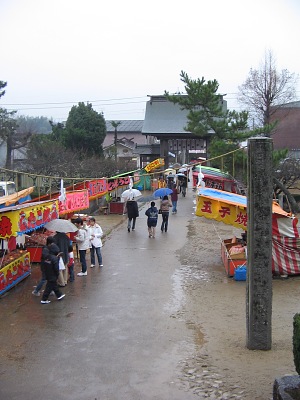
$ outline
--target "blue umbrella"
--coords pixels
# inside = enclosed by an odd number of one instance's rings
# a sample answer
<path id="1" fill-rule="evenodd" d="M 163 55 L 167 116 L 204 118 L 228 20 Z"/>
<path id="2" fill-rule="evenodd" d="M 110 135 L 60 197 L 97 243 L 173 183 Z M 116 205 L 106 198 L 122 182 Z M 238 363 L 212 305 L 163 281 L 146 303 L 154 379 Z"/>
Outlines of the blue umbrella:
<path id="1" fill-rule="evenodd" d="M 170 189 L 166 187 L 167 188 L 160 188 L 154 191 L 153 196 L 156 197 L 165 197 L 163 196 L 168 195 L 172 193 L 172 189 Z"/>

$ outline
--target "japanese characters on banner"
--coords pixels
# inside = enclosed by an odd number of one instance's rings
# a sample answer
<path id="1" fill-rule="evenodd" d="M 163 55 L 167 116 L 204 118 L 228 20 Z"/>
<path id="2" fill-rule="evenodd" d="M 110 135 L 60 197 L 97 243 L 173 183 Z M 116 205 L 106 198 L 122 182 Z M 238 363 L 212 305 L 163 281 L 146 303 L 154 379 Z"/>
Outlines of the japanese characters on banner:
<path id="1" fill-rule="evenodd" d="M 2 294 L 14 286 L 20 281 L 29 275 L 31 271 L 30 262 L 30 256 L 27 251 L 24 255 L 14 260 L 9 264 L 4 267 L 0 271 L 0 295 Z"/>
<path id="2" fill-rule="evenodd" d="M 108 192 L 112 191 L 116 189 L 118 189 L 118 187 L 123 187 L 121 186 L 129 185 L 130 181 L 130 176 L 127 176 L 123 177 L 118 177 L 114 179 L 108 179 L 108 184 L 107 188 Z"/>
<path id="3" fill-rule="evenodd" d="M 29 204 L 25 207 L 21 206 L 12 207 L 14 208 L 0 213 L 0 238 L 6 239 L 12 236 L 17 236 L 26 233 L 43 226 L 46 223 L 54 219 L 59 218 L 58 205 L 58 200 L 54 200 L 41 203 L 35 203 Z"/>
<path id="4" fill-rule="evenodd" d="M 87 189 L 90 200 L 96 199 L 96 198 L 104 195 L 108 192 L 112 191 L 126 185 L 130 184 L 130 176 L 125 176 L 123 177 L 117 177 L 109 179 L 105 178 L 106 179 L 99 179 L 88 181 L 82 182 L 84 183 L 77 184 L 72 187 L 71 186 L 66 188 L 67 192 L 69 191 L 71 193 L 72 190 L 76 190 L 78 191 Z"/>
<path id="5" fill-rule="evenodd" d="M 87 187 L 90 200 L 91 199 L 93 199 L 105 194 L 106 194 L 107 190 L 107 180 L 105 179 L 98 179 L 100 180 L 95 180 L 87 182 Z"/>
<path id="6" fill-rule="evenodd" d="M 209 219 L 213 219 L 224 223 L 232 225 L 243 230 L 247 230 L 247 211 L 245 207 L 230 204 L 223 202 L 210 199 L 199 195 L 196 208 L 196 216 L 203 216 Z"/>
<path id="7" fill-rule="evenodd" d="M 66 200 L 63 202 L 59 201 L 59 214 L 61 215 L 76 211 L 83 210 L 89 208 L 89 197 L 87 189 L 82 191 L 74 192 L 70 193 L 66 193 Z"/>
<path id="8" fill-rule="evenodd" d="M 145 171 L 148 173 L 158 168 L 159 168 L 165 164 L 163 158 L 159 158 L 155 160 L 148 164 L 144 167 Z"/>

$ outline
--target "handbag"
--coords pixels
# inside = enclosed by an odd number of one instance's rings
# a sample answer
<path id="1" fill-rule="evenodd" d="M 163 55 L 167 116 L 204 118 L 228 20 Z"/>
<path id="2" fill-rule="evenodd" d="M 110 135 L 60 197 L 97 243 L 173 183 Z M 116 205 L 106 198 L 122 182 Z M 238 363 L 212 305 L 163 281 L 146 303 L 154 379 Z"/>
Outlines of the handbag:
<path id="1" fill-rule="evenodd" d="M 63 257 L 59 257 L 59 270 L 65 270 L 66 269 L 65 266 L 64 262 L 62 258 Z"/>
<path id="2" fill-rule="evenodd" d="M 158 214 L 162 214 L 162 210 L 160 208 L 158 211 Z"/>

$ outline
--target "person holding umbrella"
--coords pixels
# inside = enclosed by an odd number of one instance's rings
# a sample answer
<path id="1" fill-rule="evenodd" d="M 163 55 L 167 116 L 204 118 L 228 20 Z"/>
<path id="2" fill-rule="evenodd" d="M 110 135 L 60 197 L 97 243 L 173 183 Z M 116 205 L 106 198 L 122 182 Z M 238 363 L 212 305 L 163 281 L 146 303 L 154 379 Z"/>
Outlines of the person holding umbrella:
<path id="1" fill-rule="evenodd" d="M 63 287 L 63 286 L 67 285 L 68 279 L 68 270 L 66 266 L 67 266 L 69 259 L 69 251 L 68 249 L 71 242 L 69 237 L 68 237 L 66 233 L 62 232 L 56 232 L 56 233 L 53 237 L 54 240 L 56 244 L 59 248 L 61 252 L 61 256 L 63 264 L 61 264 L 62 266 L 59 270 L 59 275 L 58 282 L 59 286 Z M 63 270 L 63 266 L 65 267 Z"/>
<path id="2" fill-rule="evenodd" d="M 127 228 L 129 233 L 131 228 L 131 222 L 132 224 L 132 230 L 135 230 L 136 218 L 139 217 L 139 213 L 138 206 L 137 202 L 134 200 L 134 196 L 132 199 L 128 199 L 126 203 L 126 207 L 128 219 Z"/>
<path id="3" fill-rule="evenodd" d="M 169 199 L 167 195 L 165 195 L 162 200 L 160 204 L 160 208 L 162 216 L 162 220 L 161 229 L 162 233 L 163 231 L 167 232 L 168 226 L 169 212 L 169 208 L 172 207 L 172 204 Z"/>

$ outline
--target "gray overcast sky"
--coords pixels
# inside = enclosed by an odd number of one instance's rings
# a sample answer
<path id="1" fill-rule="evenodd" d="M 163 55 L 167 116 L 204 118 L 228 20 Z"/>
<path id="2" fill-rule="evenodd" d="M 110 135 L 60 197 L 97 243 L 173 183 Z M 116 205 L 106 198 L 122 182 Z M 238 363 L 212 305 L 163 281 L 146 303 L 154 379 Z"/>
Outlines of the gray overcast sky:
<path id="1" fill-rule="evenodd" d="M 285 68 L 300 75 L 299 41 L 300 35 L 300 0 L 154 0 L 150 1 L 130 0 L 0 0 L 0 28 L 1 52 L 0 79 L 8 82 L 5 96 L 0 99 L 0 107 L 17 110 L 23 115 L 52 117 L 56 121 L 66 120 L 72 105 L 88 100 L 98 112 L 103 112 L 105 119 L 144 119 L 146 95 L 160 95 L 166 90 L 172 93 L 184 89 L 179 76 L 182 69 L 192 78 L 216 79 L 220 85 L 219 93 L 227 93 L 228 108 L 239 108 L 236 102 L 237 87 L 244 82 L 251 67 L 258 68 L 267 49 L 271 49 L 276 58 L 278 70 Z M 296 92 L 300 99 L 300 85 Z"/>

